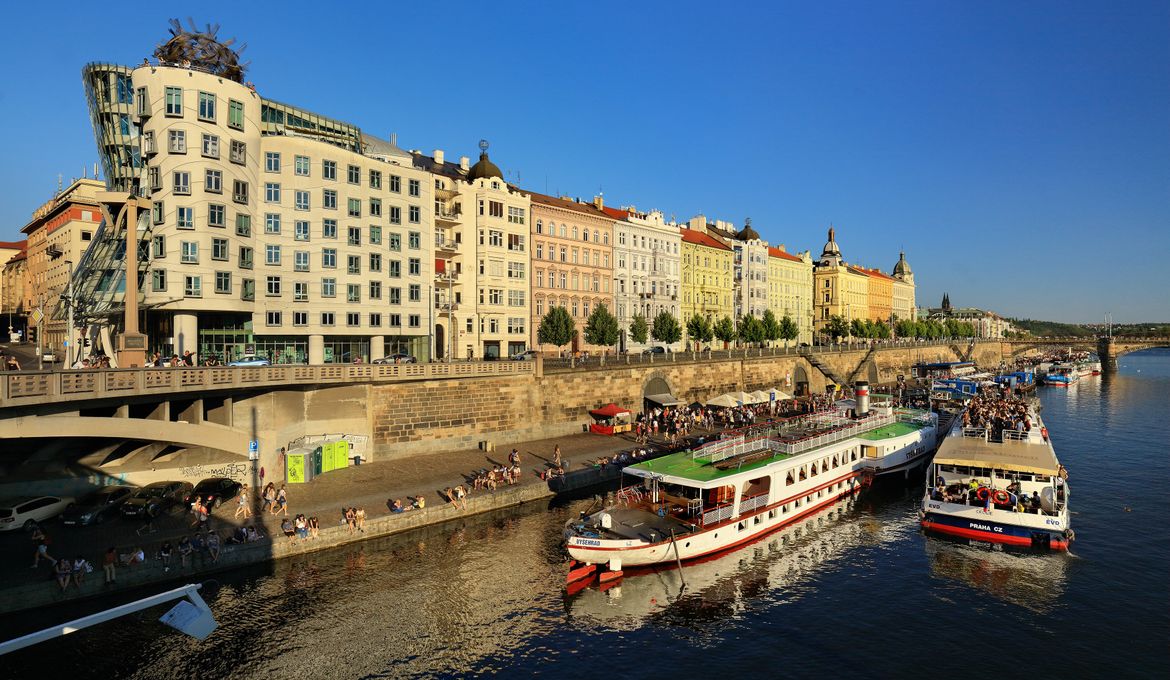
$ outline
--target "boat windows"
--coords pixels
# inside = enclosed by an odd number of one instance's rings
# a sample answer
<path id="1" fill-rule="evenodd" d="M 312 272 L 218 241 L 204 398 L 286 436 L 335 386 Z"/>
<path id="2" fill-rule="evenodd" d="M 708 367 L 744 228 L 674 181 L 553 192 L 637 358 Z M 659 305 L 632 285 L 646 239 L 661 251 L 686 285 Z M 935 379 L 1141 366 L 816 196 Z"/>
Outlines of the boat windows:
<path id="1" fill-rule="evenodd" d="M 789 471 L 787 475 L 786 482 L 786 486 L 790 486 L 790 485 L 794 484 L 794 480 L 793 476 L 792 471 Z"/>

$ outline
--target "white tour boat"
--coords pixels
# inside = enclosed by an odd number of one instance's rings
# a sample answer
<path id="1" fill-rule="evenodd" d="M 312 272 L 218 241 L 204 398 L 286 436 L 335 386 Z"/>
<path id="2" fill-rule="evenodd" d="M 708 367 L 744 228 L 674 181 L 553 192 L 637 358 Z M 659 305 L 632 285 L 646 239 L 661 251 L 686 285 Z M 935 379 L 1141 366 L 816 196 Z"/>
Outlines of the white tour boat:
<path id="1" fill-rule="evenodd" d="M 597 565 L 608 565 L 610 572 L 601 578 L 620 576 L 623 567 L 675 563 L 702 557 L 745 543 L 814 513 L 838 499 L 854 493 L 862 486 L 862 477 L 904 471 L 923 462 L 936 445 L 937 416 L 929 411 L 895 408 L 887 401 L 871 409 L 867 385 L 859 382 L 855 406 L 849 409 L 842 403 L 832 410 L 744 428 L 690 451 L 675 453 L 624 468 L 623 474 L 638 478 L 638 483 L 619 489 L 613 506 L 568 522 L 565 528 L 567 550 L 576 563 L 570 571 L 569 582 L 592 576 Z"/>
<path id="2" fill-rule="evenodd" d="M 1005 430 L 997 437 L 984 427 L 964 427 L 959 420 L 945 438 L 927 471 L 927 482 L 920 512 L 921 525 L 928 532 L 988 543 L 1044 550 L 1067 550 L 1074 537 L 1070 524 L 1068 474 L 1058 460 L 1033 401 L 1028 407 L 1028 417 L 1032 425 L 1029 431 Z"/>

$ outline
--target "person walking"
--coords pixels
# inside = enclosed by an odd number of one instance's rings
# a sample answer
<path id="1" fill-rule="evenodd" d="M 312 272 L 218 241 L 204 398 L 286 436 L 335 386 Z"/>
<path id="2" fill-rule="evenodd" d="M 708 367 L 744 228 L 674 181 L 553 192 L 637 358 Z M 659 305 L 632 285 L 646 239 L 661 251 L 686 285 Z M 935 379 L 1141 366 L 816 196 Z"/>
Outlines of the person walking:
<path id="1" fill-rule="evenodd" d="M 286 517 L 288 516 L 287 501 L 287 494 L 285 486 L 282 484 L 276 496 L 276 504 L 273 511 L 273 514 L 279 516 L 282 512 Z"/>
<path id="2" fill-rule="evenodd" d="M 245 520 L 251 517 L 251 509 L 248 500 L 248 493 L 246 487 L 242 487 L 240 493 L 238 501 L 238 507 L 234 517 L 239 518 L 242 514 Z"/>
<path id="3" fill-rule="evenodd" d="M 34 555 L 34 561 L 30 568 L 36 569 L 42 559 L 46 560 L 51 564 L 56 564 L 57 560 L 48 553 L 48 547 L 50 540 L 38 524 L 34 529 L 31 538 L 36 544 Z"/>
<path id="4" fill-rule="evenodd" d="M 276 491 L 273 483 L 269 482 L 264 489 L 263 494 L 264 503 L 261 512 L 267 512 L 272 510 L 276 499 Z"/>

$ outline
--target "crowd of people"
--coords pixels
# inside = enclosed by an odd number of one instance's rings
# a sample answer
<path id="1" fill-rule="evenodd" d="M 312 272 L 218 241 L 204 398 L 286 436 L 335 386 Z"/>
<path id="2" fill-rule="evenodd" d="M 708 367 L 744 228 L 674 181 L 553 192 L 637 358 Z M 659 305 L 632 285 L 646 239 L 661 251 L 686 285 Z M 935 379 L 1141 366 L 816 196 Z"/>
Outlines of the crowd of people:
<path id="1" fill-rule="evenodd" d="M 990 440 L 1002 441 L 1004 431 L 1030 432 L 1032 427 L 1027 405 L 1023 400 L 997 388 L 989 388 L 972 398 L 962 416 L 964 428 L 986 428 Z"/>

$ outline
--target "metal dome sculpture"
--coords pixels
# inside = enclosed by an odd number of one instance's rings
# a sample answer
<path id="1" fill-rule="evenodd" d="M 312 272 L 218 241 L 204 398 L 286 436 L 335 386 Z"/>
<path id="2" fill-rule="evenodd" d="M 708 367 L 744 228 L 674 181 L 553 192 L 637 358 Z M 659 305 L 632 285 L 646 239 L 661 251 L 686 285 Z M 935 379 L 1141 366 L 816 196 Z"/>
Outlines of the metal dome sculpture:
<path id="1" fill-rule="evenodd" d="M 230 48 L 235 42 L 235 37 L 222 42 L 216 37 L 221 25 L 207 24 L 205 30 L 200 32 L 190 17 L 188 17 L 189 30 L 185 30 L 178 19 L 170 19 L 172 38 L 155 48 L 154 55 L 161 64 L 187 67 L 208 72 L 239 82 L 243 82 L 243 76 L 248 64 L 239 62 L 240 55 L 246 48 L 246 43 L 237 50 Z"/>

